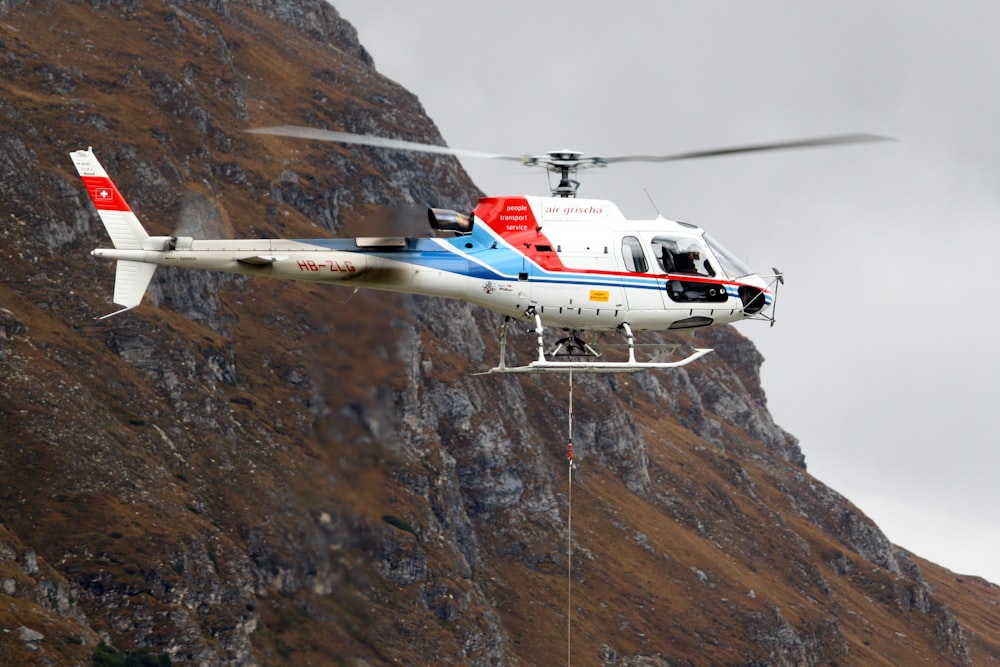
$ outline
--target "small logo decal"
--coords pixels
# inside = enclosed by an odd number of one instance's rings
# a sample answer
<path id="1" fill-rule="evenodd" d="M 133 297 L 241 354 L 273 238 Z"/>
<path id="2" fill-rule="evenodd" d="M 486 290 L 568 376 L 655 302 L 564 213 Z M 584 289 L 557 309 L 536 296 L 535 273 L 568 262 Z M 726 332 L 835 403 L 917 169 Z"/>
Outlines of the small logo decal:
<path id="1" fill-rule="evenodd" d="M 589 301 L 600 302 L 609 302 L 610 295 L 609 291 L 603 290 L 591 290 L 589 296 Z"/>
<path id="2" fill-rule="evenodd" d="M 487 294 L 491 294 L 495 291 L 495 287 L 492 281 L 487 281 L 483 286 L 483 291 Z"/>

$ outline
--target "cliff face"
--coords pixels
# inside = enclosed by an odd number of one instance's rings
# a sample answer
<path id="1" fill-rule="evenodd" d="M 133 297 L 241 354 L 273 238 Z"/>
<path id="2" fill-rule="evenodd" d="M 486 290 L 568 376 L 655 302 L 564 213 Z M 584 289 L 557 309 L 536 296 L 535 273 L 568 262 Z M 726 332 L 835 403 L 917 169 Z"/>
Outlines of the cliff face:
<path id="1" fill-rule="evenodd" d="M 109 311 L 114 267 L 87 254 L 106 238 L 68 159 L 68 151 L 91 145 L 152 232 L 245 237 L 371 234 L 370 223 L 398 204 L 471 208 L 478 192 L 454 160 L 246 135 L 246 127 L 287 122 L 441 142 L 414 95 L 379 76 L 352 29 L 323 1 L 0 2 L 0 600 L 0 664 L 87 665 L 100 640 L 123 649 L 167 653 L 176 664 L 536 664 L 561 662 L 566 654 L 568 489 L 565 378 L 473 377 L 496 360 L 497 317 L 455 302 L 161 269 L 143 307 L 108 321 L 91 319 Z M 799 444 L 770 418 L 759 379 L 760 353 L 733 329 L 695 331 L 695 343 L 718 350 L 702 362 L 669 373 L 574 378 L 572 647 L 574 664 L 637 665 L 998 664 L 1000 590 L 979 579 L 957 577 L 890 544 L 869 518 L 807 473 Z M 423 223 L 396 215 L 393 224 L 418 231 Z"/>

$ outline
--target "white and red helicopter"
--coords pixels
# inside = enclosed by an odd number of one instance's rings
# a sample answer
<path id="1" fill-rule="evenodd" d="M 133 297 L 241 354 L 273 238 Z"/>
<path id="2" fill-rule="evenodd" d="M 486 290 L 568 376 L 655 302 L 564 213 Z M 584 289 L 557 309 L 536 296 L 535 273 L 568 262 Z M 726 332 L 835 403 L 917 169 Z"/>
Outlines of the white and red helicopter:
<path id="1" fill-rule="evenodd" d="M 201 240 L 186 236 L 150 236 L 90 149 L 72 152 L 71 157 L 115 248 L 93 249 L 93 255 L 117 260 L 114 302 L 124 307 L 100 320 L 139 306 L 157 265 L 165 265 L 460 299 L 505 315 L 501 330 L 499 364 L 487 373 L 563 372 L 612 373 L 684 366 L 712 350 L 698 349 L 681 360 L 663 361 L 661 351 L 650 360 L 637 360 L 634 332 L 688 329 L 751 319 L 773 322 L 773 312 L 780 271 L 762 277 L 697 226 L 665 219 L 627 220 L 612 201 L 575 198 L 579 183 L 571 178 L 578 170 L 629 161 L 660 162 L 751 152 L 874 141 L 883 137 L 855 134 L 675 154 L 596 157 L 565 149 L 540 156 L 512 156 L 466 151 L 387 138 L 292 126 L 275 126 L 249 132 L 425 152 L 515 160 L 556 173 L 560 177 L 550 196 L 483 197 L 471 214 L 432 208 L 427 213 L 433 236 L 419 237 Z M 507 326 L 510 320 L 528 320 L 537 334 L 537 358 L 526 365 L 506 365 Z M 624 334 L 628 359 L 607 362 L 595 349 L 596 341 L 584 342 L 580 332 Z M 570 333 L 546 350 L 544 327 L 554 327 Z"/>

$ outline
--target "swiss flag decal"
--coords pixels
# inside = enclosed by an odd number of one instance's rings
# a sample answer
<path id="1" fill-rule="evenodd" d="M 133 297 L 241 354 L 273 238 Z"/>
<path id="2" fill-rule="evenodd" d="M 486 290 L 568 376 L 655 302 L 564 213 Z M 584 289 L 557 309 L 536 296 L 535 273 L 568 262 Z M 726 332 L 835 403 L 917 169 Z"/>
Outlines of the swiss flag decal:
<path id="1" fill-rule="evenodd" d="M 107 177 L 83 176 L 83 180 L 92 201 L 98 210 L 103 211 L 130 211 L 129 207 L 121 195 L 116 189 L 112 182 Z"/>

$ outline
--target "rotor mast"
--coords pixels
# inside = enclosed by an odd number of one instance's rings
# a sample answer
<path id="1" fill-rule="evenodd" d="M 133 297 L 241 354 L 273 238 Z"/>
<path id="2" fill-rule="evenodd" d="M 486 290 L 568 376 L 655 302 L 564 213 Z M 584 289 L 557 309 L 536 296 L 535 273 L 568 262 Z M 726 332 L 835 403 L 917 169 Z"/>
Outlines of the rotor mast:
<path id="1" fill-rule="evenodd" d="M 583 152 L 567 149 L 549 151 L 546 155 L 532 156 L 525 156 L 521 162 L 526 166 L 544 167 L 547 171 L 559 175 L 559 182 L 551 188 L 552 197 L 575 198 L 580 182 L 570 177 L 582 168 L 601 167 L 607 166 L 607 159 L 600 157 L 584 157 Z"/>

